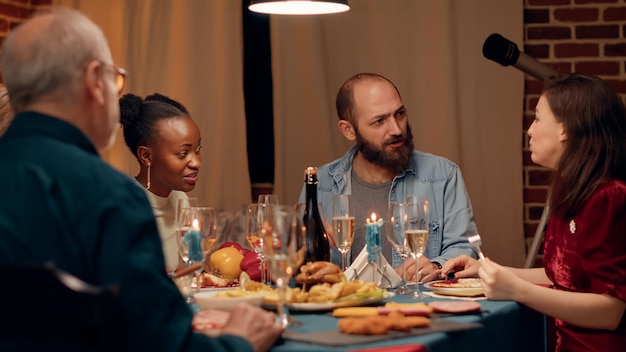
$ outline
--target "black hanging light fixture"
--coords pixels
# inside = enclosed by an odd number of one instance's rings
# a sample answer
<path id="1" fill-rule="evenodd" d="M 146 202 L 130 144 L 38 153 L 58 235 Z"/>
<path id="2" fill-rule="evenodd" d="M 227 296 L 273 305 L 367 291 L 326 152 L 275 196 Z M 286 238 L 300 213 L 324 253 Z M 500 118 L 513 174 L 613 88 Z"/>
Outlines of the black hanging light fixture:
<path id="1" fill-rule="evenodd" d="M 347 0 L 251 0 L 248 8 L 250 11 L 267 14 L 294 15 L 304 15 L 327 14 L 338 13 L 348 11 L 350 7 Z"/>

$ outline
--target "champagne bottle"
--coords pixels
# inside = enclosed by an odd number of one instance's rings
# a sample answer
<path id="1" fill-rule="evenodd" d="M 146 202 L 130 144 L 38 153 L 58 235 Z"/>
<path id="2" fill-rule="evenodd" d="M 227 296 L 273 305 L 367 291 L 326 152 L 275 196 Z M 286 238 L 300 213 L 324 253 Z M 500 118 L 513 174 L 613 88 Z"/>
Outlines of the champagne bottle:
<path id="1" fill-rule="evenodd" d="M 330 246 L 328 236 L 321 218 L 317 200 L 317 186 L 318 182 L 317 173 L 317 168 L 311 167 L 305 168 L 305 180 L 304 178 L 306 196 L 304 213 L 303 218 L 303 224 L 306 228 L 307 251 L 305 257 L 304 264 L 315 261 L 330 261 Z"/>

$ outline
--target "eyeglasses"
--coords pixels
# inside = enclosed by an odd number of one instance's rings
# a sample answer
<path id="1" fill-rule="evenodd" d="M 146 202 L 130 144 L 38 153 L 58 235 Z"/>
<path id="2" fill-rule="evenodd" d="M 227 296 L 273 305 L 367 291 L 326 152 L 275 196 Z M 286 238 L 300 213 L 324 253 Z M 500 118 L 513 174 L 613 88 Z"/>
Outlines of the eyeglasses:
<path id="1" fill-rule="evenodd" d="M 100 61 L 103 66 L 107 67 L 112 68 L 114 73 L 115 73 L 115 81 L 116 87 L 120 96 L 124 88 L 125 84 L 126 77 L 128 73 L 127 71 L 113 64 L 109 64 L 102 61 Z"/>

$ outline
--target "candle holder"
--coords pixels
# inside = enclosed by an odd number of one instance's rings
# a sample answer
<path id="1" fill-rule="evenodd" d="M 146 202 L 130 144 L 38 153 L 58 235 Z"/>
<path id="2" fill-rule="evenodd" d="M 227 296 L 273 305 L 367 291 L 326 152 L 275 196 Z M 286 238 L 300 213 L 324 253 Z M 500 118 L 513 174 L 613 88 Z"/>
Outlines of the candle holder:
<path id="1" fill-rule="evenodd" d="M 366 219 L 366 243 L 368 255 L 368 262 L 372 269 L 372 282 L 379 282 L 376 277 L 379 271 L 381 254 L 381 239 L 380 230 L 384 222 L 382 218 L 376 220 L 376 214 L 372 212 L 371 218 Z M 383 273 L 381 273 L 381 282 L 382 278 Z"/>

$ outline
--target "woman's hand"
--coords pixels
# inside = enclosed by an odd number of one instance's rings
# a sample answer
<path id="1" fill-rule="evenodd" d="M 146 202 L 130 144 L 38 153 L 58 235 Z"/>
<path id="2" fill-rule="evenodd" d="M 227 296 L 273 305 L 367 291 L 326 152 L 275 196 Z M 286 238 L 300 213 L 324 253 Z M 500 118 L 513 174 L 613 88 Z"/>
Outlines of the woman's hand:
<path id="1" fill-rule="evenodd" d="M 480 277 L 482 281 L 486 297 L 493 300 L 514 300 L 518 301 L 517 297 L 521 294 L 523 294 L 522 290 L 527 282 L 523 280 L 510 270 L 486 258 L 487 259 L 481 261 L 481 265 L 478 271 Z"/>

